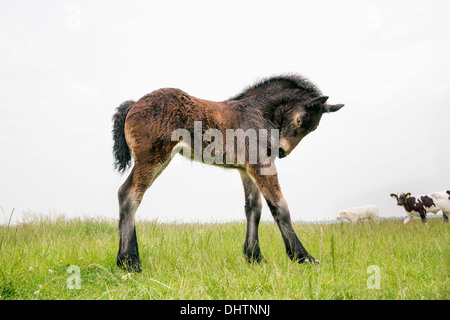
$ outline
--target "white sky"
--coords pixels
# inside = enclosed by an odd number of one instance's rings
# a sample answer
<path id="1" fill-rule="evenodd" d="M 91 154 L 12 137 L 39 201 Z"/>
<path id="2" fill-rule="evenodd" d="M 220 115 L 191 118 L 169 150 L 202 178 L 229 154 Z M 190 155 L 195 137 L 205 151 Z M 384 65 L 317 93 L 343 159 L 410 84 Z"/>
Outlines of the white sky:
<path id="1" fill-rule="evenodd" d="M 259 78 L 286 72 L 302 74 L 315 82 L 332 103 L 344 103 L 346 107 L 334 114 L 324 115 L 318 129 L 304 139 L 289 157 L 277 161 L 280 183 L 294 220 L 332 220 L 340 209 L 372 203 L 379 206 L 381 217 L 404 216 L 403 212 L 388 195 L 393 192 L 426 193 L 450 188 L 450 47 L 448 39 L 450 4 L 446 1 L 318 1 L 311 2 L 287 1 L 266 2 L 262 1 L 161 1 L 157 4 L 146 1 L 127 1 L 127 6 L 111 1 L 3 1 L 0 6 L 0 204 L 7 215 L 15 207 L 14 219 L 18 221 L 29 212 L 49 215 L 118 217 L 117 190 L 126 177 L 113 172 L 111 120 L 115 107 L 125 100 L 138 98 L 161 87 L 177 87 L 196 97 L 219 101 L 230 97 Z M 159 221 L 208 222 L 244 220 L 244 196 L 238 172 L 190 162 L 180 157 L 175 159 L 147 192 L 137 214 L 138 219 L 155 219 Z M 271 222 L 272 218 L 264 201 L 263 219 Z"/>

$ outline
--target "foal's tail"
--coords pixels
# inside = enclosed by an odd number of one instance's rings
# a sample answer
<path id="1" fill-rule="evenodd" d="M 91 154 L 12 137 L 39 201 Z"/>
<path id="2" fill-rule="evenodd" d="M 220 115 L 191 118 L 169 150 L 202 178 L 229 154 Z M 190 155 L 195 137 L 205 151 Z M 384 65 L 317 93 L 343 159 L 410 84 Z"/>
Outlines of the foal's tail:
<path id="1" fill-rule="evenodd" d="M 114 165 L 115 169 L 122 173 L 126 168 L 131 165 L 131 156 L 129 148 L 126 142 L 124 131 L 125 120 L 128 112 L 134 103 L 131 99 L 127 101 L 123 102 L 120 106 L 116 108 L 116 112 L 113 116 L 113 129 L 112 131 L 114 143 L 113 148 L 113 152 L 115 159 Z"/>

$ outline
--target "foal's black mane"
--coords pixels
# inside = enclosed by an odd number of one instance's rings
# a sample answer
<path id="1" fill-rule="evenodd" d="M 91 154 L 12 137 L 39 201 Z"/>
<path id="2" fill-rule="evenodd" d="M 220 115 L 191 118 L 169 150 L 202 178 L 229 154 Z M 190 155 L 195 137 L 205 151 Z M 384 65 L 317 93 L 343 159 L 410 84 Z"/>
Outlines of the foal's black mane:
<path id="1" fill-rule="evenodd" d="M 300 75 L 294 74 L 290 74 L 286 75 L 280 75 L 262 79 L 245 89 L 237 95 L 230 98 L 229 100 L 240 100 L 258 95 L 278 95 L 283 93 L 284 90 L 286 94 L 295 91 L 305 93 L 311 97 L 314 98 L 322 96 L 321 92 L 316 85 L 311 82 L 306 78 Z"/>
<path id="2" fill-rule="evenodd" d="M 318 87 L 304 77 L 299 75 L 292 74 L 290 75 L 279 75 L 263 79 L 257 82 L 253 85 L 245 89 L 244 91 L 228 100 L 232 107 L 240 106 L 255 111 L 253 115 L 260 114 L 265 118 L 270 120 L 276 125 L 281 126 L 282 119 L 281 115 L 286 113 L 296 105 L 301 104 L 322 96 L 322 94 Z"/>

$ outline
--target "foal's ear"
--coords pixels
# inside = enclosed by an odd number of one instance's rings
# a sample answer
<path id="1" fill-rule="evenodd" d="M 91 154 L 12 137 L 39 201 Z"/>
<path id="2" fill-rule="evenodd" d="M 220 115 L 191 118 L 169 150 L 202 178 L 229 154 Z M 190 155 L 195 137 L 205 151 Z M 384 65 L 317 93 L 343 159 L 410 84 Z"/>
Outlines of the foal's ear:
<path id="1" fill-rule="evenodd" d="M 324 111 L 327 112 L 333 112 L 337 111 L 343 107 L 345 105 L 343 104 L 339 104 L 333 105 L 325 104 L 324 107 Z"/>
<path id="2" fill-rule="evenodd" d="M 308 107 L 321 106 L 325 104 L 329 97 L 327 96 L 324 96 L 316 98 L 311 101 L 307 103 L 306 107 Z"/>

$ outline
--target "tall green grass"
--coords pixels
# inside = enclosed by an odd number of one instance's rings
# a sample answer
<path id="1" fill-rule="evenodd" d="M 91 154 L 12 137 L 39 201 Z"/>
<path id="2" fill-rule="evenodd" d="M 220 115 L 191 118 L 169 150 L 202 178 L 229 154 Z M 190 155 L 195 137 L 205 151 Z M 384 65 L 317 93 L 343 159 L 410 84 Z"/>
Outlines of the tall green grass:
<path id="1" fill-rule="evenodd" d="M 299 265 L 289 260 L 285 253 L 283 241 L 275 224 L 263 222 L 260 226 L 261 250 L 268 263 L 248 264 L 241 253 L 245 234 L 245 223 L 212 224 L 208 225 L 172 224 L 138 222 L 137 230 L 143 273 L 129 275 L 115 265 L 119 239 L 116 222 L 99 219 L 43 219 L 12 226 L 0 226 L 0 299 L 449 299 L 450 280 L 449 227 L 439 219 L 430 219 L 426 226 L 415 220 L 404 227 L 401 220 L 383 220 L 379 225 L 367 222 L 354 226 L 348 223 L 332 224 L 295 224 L 294 228 L 307 250 L 321 262 L 321 266 Z M 69 289 L 66 280 L 74 274 L 66 273 L 71 264 L 80 267 L 81 289 Z M 380 289 L 372 288 L 370 284 L 374 275 L 367 268 L 373 265 L 379 268 Z"/>

